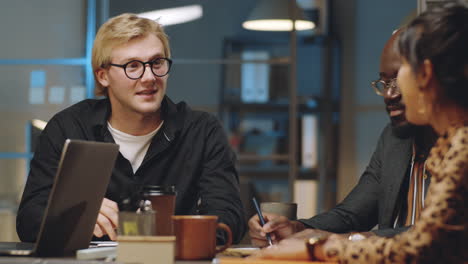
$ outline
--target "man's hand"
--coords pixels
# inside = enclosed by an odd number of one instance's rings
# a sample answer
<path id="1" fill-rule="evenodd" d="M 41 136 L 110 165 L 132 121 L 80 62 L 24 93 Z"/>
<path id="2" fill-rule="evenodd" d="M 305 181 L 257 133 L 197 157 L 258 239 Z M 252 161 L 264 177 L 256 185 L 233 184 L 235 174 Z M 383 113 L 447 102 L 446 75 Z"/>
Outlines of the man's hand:
<path id="1" fill-rule="evenodd" d="M 248 222 L 249 228 L 249 235 L 250 235 L 252 244 L 256 246 L 263 247 L 268 246 L 268 242 L 266 238 L 266 233 L 270 233 L 271 238 L 275 242 L 279 241 L 291 235 L 304 229 L 305 228 L 303 224 L 297 221 L 292 221 L 285 217 L 274 214 L 267 213 L 263 213 L 266 224 L 262 227 L 259 219 L 257 215 L 253 216 Z"/>
<path id="2" fill-rule="evenodd" d="M 117 228 L 118 224 L 118 213 L 119 211 L 117 203 L 104 197 L 100 210 L 94 230 L 94 235 L 97 237 L 101 237 L 107 234 L 111 240 L 115 241 L 117 237 L 115 229 Z"/>

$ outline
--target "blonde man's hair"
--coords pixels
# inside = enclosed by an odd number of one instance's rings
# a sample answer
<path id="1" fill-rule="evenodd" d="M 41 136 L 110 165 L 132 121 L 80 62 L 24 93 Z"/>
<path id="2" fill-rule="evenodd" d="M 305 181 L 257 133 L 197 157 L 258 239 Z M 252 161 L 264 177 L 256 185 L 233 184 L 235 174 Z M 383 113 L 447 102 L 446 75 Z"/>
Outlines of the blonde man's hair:
<path id="1" fill-rule="evenodd" d="M 168 58 L 171 56 L 168 38 L 161 25 L 155 21 L 148 19 L 139 17 L 135 14 L 125 13 L 112 18 L 102 25 L 98 31 L 94 42 L 92 54 L 92 65 L 95 81 L 95 96 L 107 96 L 107 87 L 102 86 L 97 79 L 96 73 L 98 69 L 108 67 L 111 62 L 111 52 L 115 47 L 128 42 L 134 39 L 148 36 L 149 34 L 153 34 L 161 40 L 164 50 L 164 56 Z"/>

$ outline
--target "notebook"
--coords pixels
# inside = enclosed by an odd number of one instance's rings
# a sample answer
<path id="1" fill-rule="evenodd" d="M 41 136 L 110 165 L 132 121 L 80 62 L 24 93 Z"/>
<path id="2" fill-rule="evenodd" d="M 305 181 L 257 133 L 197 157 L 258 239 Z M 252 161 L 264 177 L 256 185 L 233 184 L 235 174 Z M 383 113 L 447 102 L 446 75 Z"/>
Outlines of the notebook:
<path id="1" fill-rule="evenodd" d="M 36 243 L 0 242 L 0 255 L 34 256 L 45 257 L 58 257 L 74 255 L 77 249 L 88 248 L 93 235 L 94 228 L 101 204 L 105 194 L 119 150 L 118 144 L 66 139 L 57 171 L 41 224 Z"/>

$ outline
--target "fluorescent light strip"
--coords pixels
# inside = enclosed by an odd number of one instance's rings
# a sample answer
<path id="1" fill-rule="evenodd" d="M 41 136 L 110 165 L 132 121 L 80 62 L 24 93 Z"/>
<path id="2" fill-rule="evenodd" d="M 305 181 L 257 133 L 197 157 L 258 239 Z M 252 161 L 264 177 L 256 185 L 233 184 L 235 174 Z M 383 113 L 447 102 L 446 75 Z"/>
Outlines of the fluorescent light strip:
<path id="1" fill-rule="evenodd" d="M 189 5 L 185 6 L 173 8 L 163 9 L 142 13 L 138 14 L 138 16 L 146 18 L 153 20 L 157 20 L 161 25 L 166 26 L 184 23 L 198 19 L 203 16 L 203 10 L 201 5 Z"/>
<path id="2" fill-rule="evenodd" d="M 292 31 L 292 21 L 288 19 L 266 19 L 264 20 L 253 20 L 244 22 L 243 25 L 244 29 L 263 31 Z M 315 23 L 311 21 L 300 20 L 296 20 L 295 23 L 296 30 L 300 31 L 303 30 L 310 30 L 315 28 Z"/>

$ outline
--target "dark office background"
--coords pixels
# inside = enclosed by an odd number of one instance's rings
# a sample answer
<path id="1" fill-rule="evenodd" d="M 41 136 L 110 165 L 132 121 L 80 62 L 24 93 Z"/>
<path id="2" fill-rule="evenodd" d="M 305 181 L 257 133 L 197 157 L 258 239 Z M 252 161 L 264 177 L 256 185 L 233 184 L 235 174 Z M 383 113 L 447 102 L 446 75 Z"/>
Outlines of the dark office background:
<path id="1" fill-rule="evenodd" d="M 55 113 L 73 103 L 72 88 L 79 92 L 86 82 L 82 61 L 72 59 L 85 57 L 87 11 L 86 0 L 4 0 L 0 9 L 0 31 L 2 38 L 0 53 L 0 112 L 2 116 L 0 150 L 0 240 L 14 239 L 3 230 L 13 231 L 15 209 L 26 177 L 29 148 L 27 125 L 34 118 L 47 120 Z M 339 146 L 338 155 L 337 200 L 342 199 L 355 183 L 366 166 L 375 146 L 377 138 L 388 120 L 381 98 L 373 93 L 369 83 L 378 77 L 379 58 L 382 47 L 393 31 L 406 21 L 416 10 L 417 0 L 332 0 L 330 4 L 330 31 L 340 43 L 341 60 L 339 82 L 341 86 Z M 131 1 L 119 0 L 103 1 L 97 0 L 96 25 L 100 25 L 105 17 L 127 12 L 139 12 L 191 4 L 200 4 L 203 8 L 203 17 L 195 21 L 167 27 L 167 32 L 170 38 L 174 58 L 194 60 L 220 59 L 223 53 L 223 41 L 227 38 L 249 36 L 256 33 L 243 31 L 241 24 L 255 4 L 254 0 L 185 0 Z M 186 63 L 175 66 L 168 84 L 168 94 L 176 101 L 185 100 L 194 108 L 217 113 L 220 89 L 222 78 L 220 65 L 209 63 L 192 64 Z M 322 77 L 312 73 L 320 72 L 314 56 L 320 55 L 314 47 L 300 47 L 297 54 L 307 54 L 298 58 L 298 84 L 299 94 L 320 88 L 317 81 Z M 32 83 L 30 78 L 33 71 L 46 72 L 47 79 L 42 88 L 44 101 L 31 104 L 30 97 Z M 43 59 L 64 59 L 65 64 L 55 63 L 44 65 L 37 61 Z M 102 10 L 107 4 L 110 9 Z M 315 0 L 303 0 L 297 2 L 306 2 Z"/>

